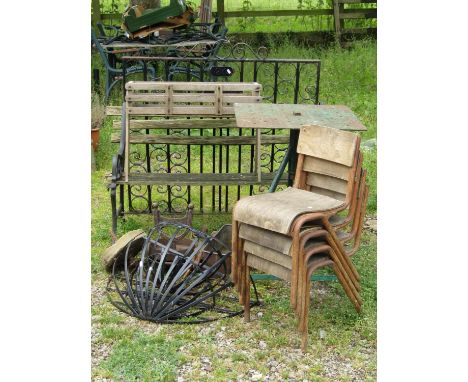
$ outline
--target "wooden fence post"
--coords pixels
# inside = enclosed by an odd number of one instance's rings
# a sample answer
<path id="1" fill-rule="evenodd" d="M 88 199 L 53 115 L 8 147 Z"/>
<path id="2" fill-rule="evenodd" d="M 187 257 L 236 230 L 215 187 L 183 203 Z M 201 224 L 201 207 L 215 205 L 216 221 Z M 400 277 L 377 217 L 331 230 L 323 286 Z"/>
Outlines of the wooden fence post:
<path id="1" fill-rule="evenodd" d="M 344 24 L 343 20 L 340 18 L 340 14 L 343 10 L 344 9 L 344 5 L 338 0 L 333 0 L 334 23 L 335 25 L 335 41 L 339 44 L 341 44 L 341 35 Z"/>
<path id="2" fill-rule="evenodd" d="M 222 24 L 225 24 L 224 11 L 224 0 L 217 0 L 217 16 L 219 20 Z"/>
<path id="3" fill-rule="evenodd" d="M 92 0 L 92 12 L 93 10 L 92 18 L 92 22 L 95 26 L 96 23 L 101 21 L 100 4 L 100 0 Z"/>

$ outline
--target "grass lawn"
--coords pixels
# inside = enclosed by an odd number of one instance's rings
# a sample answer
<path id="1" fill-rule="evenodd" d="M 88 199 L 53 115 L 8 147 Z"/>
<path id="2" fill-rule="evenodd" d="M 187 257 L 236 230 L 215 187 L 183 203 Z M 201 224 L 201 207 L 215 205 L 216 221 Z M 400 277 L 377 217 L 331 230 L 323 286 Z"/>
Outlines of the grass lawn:
<path id="1" fill-rule="evenodd" d="M 175 380 L 198 381 L 258 380 L 321 381 L 376 381 L 376 232 L 369 230 L 364 231 L 361 247 L 354 260 L 362 279 L 363 312 L 358 315 L 337 282 L 313 282 L 309 320 L 309 352 L 303 355 L 299 350 L 300 338 L 296 330 L 296 320 L 289 306 L 289 291 L 287 283 L 280 281 L 256 282 L 263 305 L 252 309 L 252 321 L 246 325 L 240 317 L 225 319 L 208 324 L 192 326 L 174 325 L 160 325 L 142 321 L 127 316 L 115 309 L 107 300 L 104 293 L 107 276 L 101 264 L 101 253 L 110 243 L 111 211 L 105 176 L 111 170 L 111 157 L 118 147 L 110 145 L 111 123 L 109 119 L 102 130 L 99 151 L 96 157 L 97 169 L 92 176 L 92 331 L 93 380 L 134 381 L 171 381 Z M 348 105 L 360 118 L 369 130 L 363 134 L 363 141 L 376 137 L 376 46 L 374 42 L 365 41 L 357 44 L 351 51 L 334 48 L 323 50 L 313 50 L 286 45 L 275 49 L 271 56 L 294 58 L 321 58 L 322 64 L 320 99 L 322 103 Z M 376 217 L 377 204 L 376 183 L 376 149 L 368 149 L 364 154 L 371 190 L 368 206 L 369 217 Z M 205 226 L 211 231 L 230 221 L 230 214 L 195 216 L 194 225 L 197 229 Z M 151 225 L 151 217 L 128 217 L 124 223 L 119 220 L 119 234 L 137 228 L 149 229 Z"/>

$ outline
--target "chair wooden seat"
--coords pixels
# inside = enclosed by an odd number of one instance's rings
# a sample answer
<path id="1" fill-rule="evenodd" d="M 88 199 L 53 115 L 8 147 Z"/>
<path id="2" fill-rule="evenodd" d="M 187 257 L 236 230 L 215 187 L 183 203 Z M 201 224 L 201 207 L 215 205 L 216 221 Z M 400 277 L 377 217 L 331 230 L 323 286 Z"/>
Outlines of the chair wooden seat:
<path id="1" fill-rule="evenodd" d="M 242 199 L 237 202 L 233 212 L 233 217 L 236 221 L 283 234 L 288 234 L 292 224 L 295 219 L 302 214 L 320 211 L 332 210 L 338 208 L 343 205 L 343 201 L 327 196 L 295 188 L 287 188 L 286 190 L 273 193 L 259 195 Z M 281 208 L 277 208 L 280 204 Z"/>

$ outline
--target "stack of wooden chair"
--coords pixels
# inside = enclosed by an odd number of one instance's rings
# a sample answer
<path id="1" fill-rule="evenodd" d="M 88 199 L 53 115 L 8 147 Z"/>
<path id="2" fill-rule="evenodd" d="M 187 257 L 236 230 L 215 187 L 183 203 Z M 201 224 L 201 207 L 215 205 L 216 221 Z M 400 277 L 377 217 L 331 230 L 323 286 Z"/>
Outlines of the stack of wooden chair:
<path id="1" fill-rule="evenodd" d="M 245 310 L 245 321 L 250 321 L 250 267 L 276 276 L 291 283 L 291 305 L 297 314 L 299 330 L 302 335 L 301 350 L 306 351 L 308 332 L 308 314 L 310 298 L 310 279 L 313 272 L 322 267 L 331 266 L 349 298 L 359 313 L 361 309 L 360 278 L 350 258 L 359 248 L 362 227 L 368 195 L 368 187 L 365 182 L 366 172 L 362 167 L 362 155 L 360 151 L 360 139 L 358 135 L 341 130 L 317 126 L 305 126 L 301 129 L 297 149 L 298 155 L 294 186 L 278 192 L 247 197 L 238 201 L 233 210 L 231 275 Z"/>

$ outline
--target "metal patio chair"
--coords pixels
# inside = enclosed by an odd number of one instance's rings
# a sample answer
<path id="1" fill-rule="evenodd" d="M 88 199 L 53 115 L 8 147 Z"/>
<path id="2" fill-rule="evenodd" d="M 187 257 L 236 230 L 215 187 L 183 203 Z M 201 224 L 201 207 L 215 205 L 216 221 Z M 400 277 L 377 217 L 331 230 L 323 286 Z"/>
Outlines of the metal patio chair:
<path id="1" fill-rule="evenodd" d="M 115 37 L 122 33 L 123 32 L 121 28 L 111 25 L 107 25 L 97 21 L 96 26 L 97 27 L 99 34 L 98 39 L 108 40 L 111 37 Z M 114 36 L 109 36 L 109 35 L 106 31 L 112 32 Z"/>
<path id="2" fill-rule="evenodd" d="M 91 40 L 94 45 L 98 51 L 103 63 L 104 67 L 106 71 L 105 92 L 105 100 L 107 100 L 113 87 L 122 79 L 124 74 L 124 70 L 114 67 L 110 63 L 108 53 L 104 50 L 93 28 L 91 28 Z M 125 77 L 131 74 L 140 73 L 144 73 L 144 66 L 141 62 L 135 65 L 125 69 Z M 150 75 L 150 79 L 153 80 L 156 78 L 156 72 L 153 67 L 149 66 L 147 70 Z"/>
<path id="3" fill-rule="evenodd" d="M 359 137 L 352 133 L 316 126 L 302 128 L 297 149 L 299 154 L 294 187 L 277 193 L 259 195 L 242 199 L 236 204 L 233 214 L 233 243 L 232 276 L 240 295 L 241 303 L 245 303 L 245 320 L 249 321 L 250 282 L 249 271 L 250 267 L 273 274 L 280 278 L 291 281 L 291 303 L 299 318 L 299 328 L 302 334 L 302 350 L 307 347 L 307 329 L 308 305 L 304 300 L 309 297 L 310 283 L 304 279 L 323 264 L 332 265 L 335 272 L 346 293 L 355 306 L 356 310 L 360 311 L 362 300 L 360 296 L 359 275 L 349 259 L 351 252 L 345 248 L 347 242 L 355 237 L 353 249 L 359 246 L 360 230 L 364 213 L 366 189 L 365 182 L 365 172 L 361 172 L 362 156 L 359 151 Z M 343 228 L 351 224 L 350 231 L 342 230 L 338 232 L 329 219 L 348 209 L 348 216 L 331 219 Z"/>

